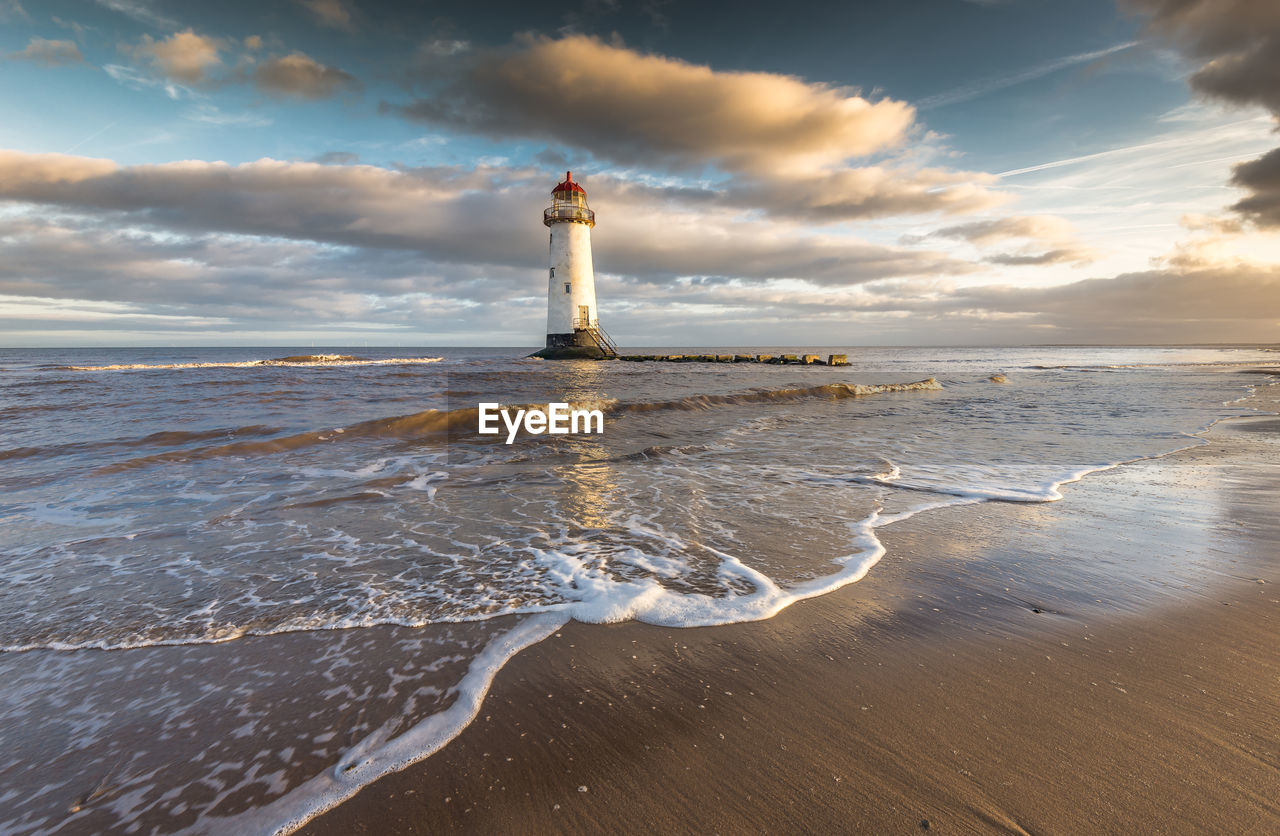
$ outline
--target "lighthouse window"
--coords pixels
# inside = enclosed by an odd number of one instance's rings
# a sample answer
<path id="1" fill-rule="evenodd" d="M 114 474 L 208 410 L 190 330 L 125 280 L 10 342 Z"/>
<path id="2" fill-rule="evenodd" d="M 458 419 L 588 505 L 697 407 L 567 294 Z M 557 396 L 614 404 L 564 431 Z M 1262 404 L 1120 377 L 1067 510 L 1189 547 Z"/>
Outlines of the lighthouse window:
<path id="1" fill-rule="evenodd" d="M 550 271 L 550 278 L 554 278 L 555 276 L 555 268 L 551 266 Z"/>
<path id="2" fill-rule="evenodd" d="M 565 291 L 567 294 L 570 293 L 570 283 L 565 283 Z"/>

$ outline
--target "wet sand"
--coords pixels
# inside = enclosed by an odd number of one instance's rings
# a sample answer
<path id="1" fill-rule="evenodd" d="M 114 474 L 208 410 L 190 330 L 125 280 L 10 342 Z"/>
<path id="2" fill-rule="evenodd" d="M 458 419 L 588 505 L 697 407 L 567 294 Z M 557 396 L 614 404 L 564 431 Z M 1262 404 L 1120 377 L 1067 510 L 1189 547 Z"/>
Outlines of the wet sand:
<path id="1" fill-rule="evenodd" d="M 482 832 L 1027 831 L 1280 832 L 1280 466 L 1280 421 L 1261 417 L 1218 425 L 1207 446 L 1098 474 L 1064 488 L 1065 501 L 1038 505 L 1000 503 L 938 510 L 878 530 L 889 552 L 864 580 L 831 595 L 797 604 L 768 622 L 677 631 L 632 623 L 608 626 L 573 624 L 515 658 L 498 676 L 476 722 L 436 756 L 368 787 L 303 830 L 312 834 Z"/>

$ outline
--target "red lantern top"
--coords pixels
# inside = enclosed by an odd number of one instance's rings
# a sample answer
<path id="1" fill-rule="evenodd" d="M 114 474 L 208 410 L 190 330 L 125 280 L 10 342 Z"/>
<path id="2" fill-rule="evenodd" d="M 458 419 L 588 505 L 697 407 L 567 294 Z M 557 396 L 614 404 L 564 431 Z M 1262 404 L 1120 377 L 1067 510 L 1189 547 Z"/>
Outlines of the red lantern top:
<path id="1" fill-rule="evenodd" d="M 560 192 L 577 192 L 585 195 L 585 190 L 578 184 L 572 181 L 571 171 L 567 171 L 564 182 L 560 183 L 554 188 L 553 193 Z"/>

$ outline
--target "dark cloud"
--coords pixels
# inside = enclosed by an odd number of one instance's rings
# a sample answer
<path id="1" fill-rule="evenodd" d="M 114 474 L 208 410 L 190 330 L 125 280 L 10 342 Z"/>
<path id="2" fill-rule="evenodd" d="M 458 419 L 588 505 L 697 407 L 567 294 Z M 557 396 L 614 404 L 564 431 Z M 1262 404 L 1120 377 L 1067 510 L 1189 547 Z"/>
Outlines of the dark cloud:
<path id="1" fill-rule="evenodd" d="M 320 24 L 333 28 L 348 31 L 354 30 L 355 24 L 354 5 L 344 0 L 297 0 L 297 2 L 308 10 Z"/>
<path id="2" fill-rule="evenodd" d="M 540 164 L 549 168 L 558 169 L 563 167 L 566 168 L 570 165 L 570 161 L 566 154 L 561 151 L 549 148 L 545 148 L 534 155 L 534 160 Z"/>
<path id="3" fill-rule="evenodd" d="M 1159 335 L 1158 341 L 1194 342 L 1207 339 L 1211 341 L 1274 340 L 1276 322 L 1280 320 L 1280 266 L 1243 263 L 1201 265 L 1188 268 L 1172 267 L 1083 281 L 1045 289 L 1007 288 L 977 288 L 957 294 L 956 301 L 990 311 L 1028 314 L 1049 325 L 1095 340 L 1121 339 L 1127 342 Z"/>
<path id="4" fill-rule="evenodd" d="M 300 51 L 270 59 L 257 66 L 253 75 L 254 83 L 259 89 L 272 94 L 308 99 L 328 98 L 340 92 L 355 90 L 360 86 L 358 80 L 352 75 L 336 67 L 323 64 Z"/>
<path id="5" fill-rule="evenodd" d="M 1150 30 L 1180 44 L 1188 54 L 1206 62 L 1191 77 L 1192 86 L 1204 93 L 1243 104 L 1260 104 L 1280 112 L 1280 86 L 1277 82 L 1280 57 L 1280 5 L 1272 0 L 1123 0 L 1124 4 L 1148 16 Z"/>
<path id="6" fill-rule="evenodd" d="M 10 53 L 9 58 L 16 60 L 23 60 L 30 61 L 47 66 L 56 66 L 83 63 L 84 59 L 80 50 L 74 42 L 65 40 L 50 40 L 34 36 L 23 50 Z"/>
<path id="7" fill-rule="evenodd" d="M 1122 0 L 1127 6 L 1147 16 L 1151 30 L 1175 43 L 1191 57 L 1204 62 L 1189 79 L 1193 88 L 1204 95 L 1243 105 L 1260 105 L 1267 108 L 1280 120 L 1280 3 L 1275 0 Z M 1280 185 L 1272 173 L 1275 165 L 1273 152 L 1258 160 L 1238 167 L 1233 182 L 1254 192 L 1232 207 L 1264 226 L 1280 226 Z"/>
<path id="8" fill-rule="evenodd" d="M 1248 216 L 1255 218 L 1261 223 L 1272 225 L 1280 225 L 1280 147 L 1257 159 L 1237 166 L 1234 170 L 1232 182 L 1251 191 L 1252 195 L 1234 204 L 1233 208 Z"/>

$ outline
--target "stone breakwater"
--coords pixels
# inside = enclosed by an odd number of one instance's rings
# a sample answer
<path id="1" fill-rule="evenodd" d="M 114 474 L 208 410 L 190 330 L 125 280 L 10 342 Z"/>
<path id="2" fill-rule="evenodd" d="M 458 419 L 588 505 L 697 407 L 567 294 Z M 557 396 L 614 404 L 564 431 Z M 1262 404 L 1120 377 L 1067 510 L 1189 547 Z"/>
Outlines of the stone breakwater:
<path id="1" fill-rule="evenodd" d="M 778 355 L 758 354 L 699 354 L 659 355 L 627 354 L 616 356 L 617 361 L 641 362 L 656 361 L 660 362 L 749 363 L 757 363 L 787 365 L 810 365 L 849 366 L 846 354 L 831 354 L 824 360 L 820 354 L 782 354 Z"/>

